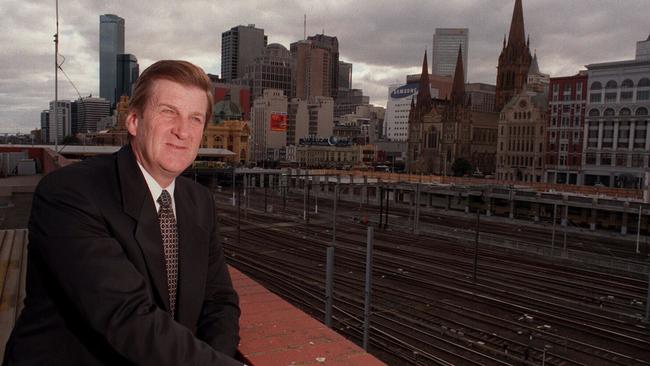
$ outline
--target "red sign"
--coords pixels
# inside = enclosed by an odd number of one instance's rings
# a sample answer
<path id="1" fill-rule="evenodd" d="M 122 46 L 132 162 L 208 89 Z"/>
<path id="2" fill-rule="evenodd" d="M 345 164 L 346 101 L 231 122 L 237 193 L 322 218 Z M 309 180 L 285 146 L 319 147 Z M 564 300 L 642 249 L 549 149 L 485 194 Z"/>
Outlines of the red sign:
<path id="1" fill-rule="evenodd" d="M 270 125 L 271 131 L 282 132 L 286 132 L 287 130 L 287 113 L 273 112 L 270 115 Z"/>

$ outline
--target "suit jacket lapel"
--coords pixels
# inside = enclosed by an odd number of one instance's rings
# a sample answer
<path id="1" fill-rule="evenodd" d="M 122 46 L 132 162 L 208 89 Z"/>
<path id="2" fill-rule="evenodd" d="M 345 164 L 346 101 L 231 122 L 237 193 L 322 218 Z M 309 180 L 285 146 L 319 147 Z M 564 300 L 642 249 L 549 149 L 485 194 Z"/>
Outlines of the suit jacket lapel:
<path id="1" fill-rule="evenodd" d="M 131 149 L 130 145 L 126 145 L 118 151 L 117 156 L 119 178 L 121 189 L 124 212 L 136 220 L 135 239 L 141 248 L 155 293 L 158 297 L 159 302 L 163 304 L 163 309 L 169 312 L 169 297 L 162 241 L 157 214 L 151 195 Z"/>
<path id="2" fill-rule="evenodd" d="M 196 320 L 202 304 L 202 296 L 205 291 L 205 277 L 206 266 L 202 264 L 208 262 L 208 241 L 209 235 L 202 227 L 197 224 L 197 207 L 200 207 L 192 198 L 188 191 L 190 187 L 181 179 L 177 179 L 174 193 L 179 239 L 179 282 L 177 298 L 177 311 L 178 321 L 191 329 L 196 328 Z"/>

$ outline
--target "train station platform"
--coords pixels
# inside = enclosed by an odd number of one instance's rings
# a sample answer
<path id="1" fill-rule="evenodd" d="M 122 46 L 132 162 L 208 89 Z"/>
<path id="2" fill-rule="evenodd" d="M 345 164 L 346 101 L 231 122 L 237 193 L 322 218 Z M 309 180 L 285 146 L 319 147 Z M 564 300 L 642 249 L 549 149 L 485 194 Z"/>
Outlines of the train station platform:
<path id="1" fill-rule="evenodd" d="M 342 336 L 282 299 L 231 266 L 230 271 L 234 286 L 239 294 L 242 313 L 240 320 L 240 332 L 241 340 L 239 348 L 240 357 L 250 366 L 323 365 L 350 366 L 379 366 L 385 364 Z M 6 342 L 22 308 L 25 295 L 25 276 L 27 260 L 27 229 L 0 230 L 0 360 L 4 352 Z"/>

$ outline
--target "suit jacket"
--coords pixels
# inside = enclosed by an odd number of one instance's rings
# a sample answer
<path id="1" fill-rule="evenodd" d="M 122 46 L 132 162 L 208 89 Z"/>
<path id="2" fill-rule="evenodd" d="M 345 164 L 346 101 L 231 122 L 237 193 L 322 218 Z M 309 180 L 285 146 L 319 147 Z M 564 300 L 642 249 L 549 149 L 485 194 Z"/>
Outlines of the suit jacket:
<path id="1" fill-rule="evenodd" d="M 4 361 L 7 365 L 242 365 L 233 359 L 238 342 L 238 297 L 232 286 L 217 233 L 213 198 L 208 190 L 182 177 L 178 177 L 174 194 L 179 237 L 179 271 L 176 321 L 169 314 L 169 300 L 162 241 L 154 202 L 129 144 L 113 155 L 90 159 L 55 171 L 42 178 L 35 192 L 29 226 L 29 246 L 25 306 L 8 341 Z"/>

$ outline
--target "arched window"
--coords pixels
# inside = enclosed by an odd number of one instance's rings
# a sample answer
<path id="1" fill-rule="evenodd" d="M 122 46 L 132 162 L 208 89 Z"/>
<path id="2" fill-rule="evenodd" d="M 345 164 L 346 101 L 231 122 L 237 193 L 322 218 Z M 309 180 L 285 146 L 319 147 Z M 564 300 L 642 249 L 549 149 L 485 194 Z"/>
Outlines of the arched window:
<path id="1" fill-rule="evenodd" d="M 596 81 L 597 82 L 592 83 L 590 89 L 591 90 L 601 90 L 602 88 L 602 84 L 600 82 Z"/>
<path id="2" fill-rule="evenodd" d="M 648 78 L 643 78 L 639 81 L 638 86 L 639 87 L 650 87 L 650 79 Z"/>
<path id="3" fill-rule="evenodd" d="M 625 89 L 626 88 L 633 88 L 634 86 L 633 81 L 629 79 L 625 79 L 621 84 L 621 88 Z"/>
<path id="4" fill-rule="evenodd" d="M 648 114 L 648 109 L 645 107 L 640 107 L 636 109 L 635 115 L 638 116 L 647 116 Z"/>
<path id="5" fill-rule="evenodd" d="M 594 108 L 589 111 L 589 116 L 592 117 L 596 117 L 600 116 L 600 114 L 599 110 Z"/>
<path id="6" fill-rule="evenodd" d="M 611 80 L 606 83 L 605 89 L 616 89 L 618 85 L 617 85 L 616 81 L 612 80 Z"/>
<path id="7" fill-rule="evenodd" d="M 614 116 L 615 114 L 614 110 L 612 108 L 608 108 L 604 111 L 603 115 L 606 116 Z"/>
<path id="8" fill-rule="evenodd" d="M 630 116 L 631 114 L 631 110 L 628 108 L 623 108 L 619 111 L 619 115 L 622 116 Z"/>

